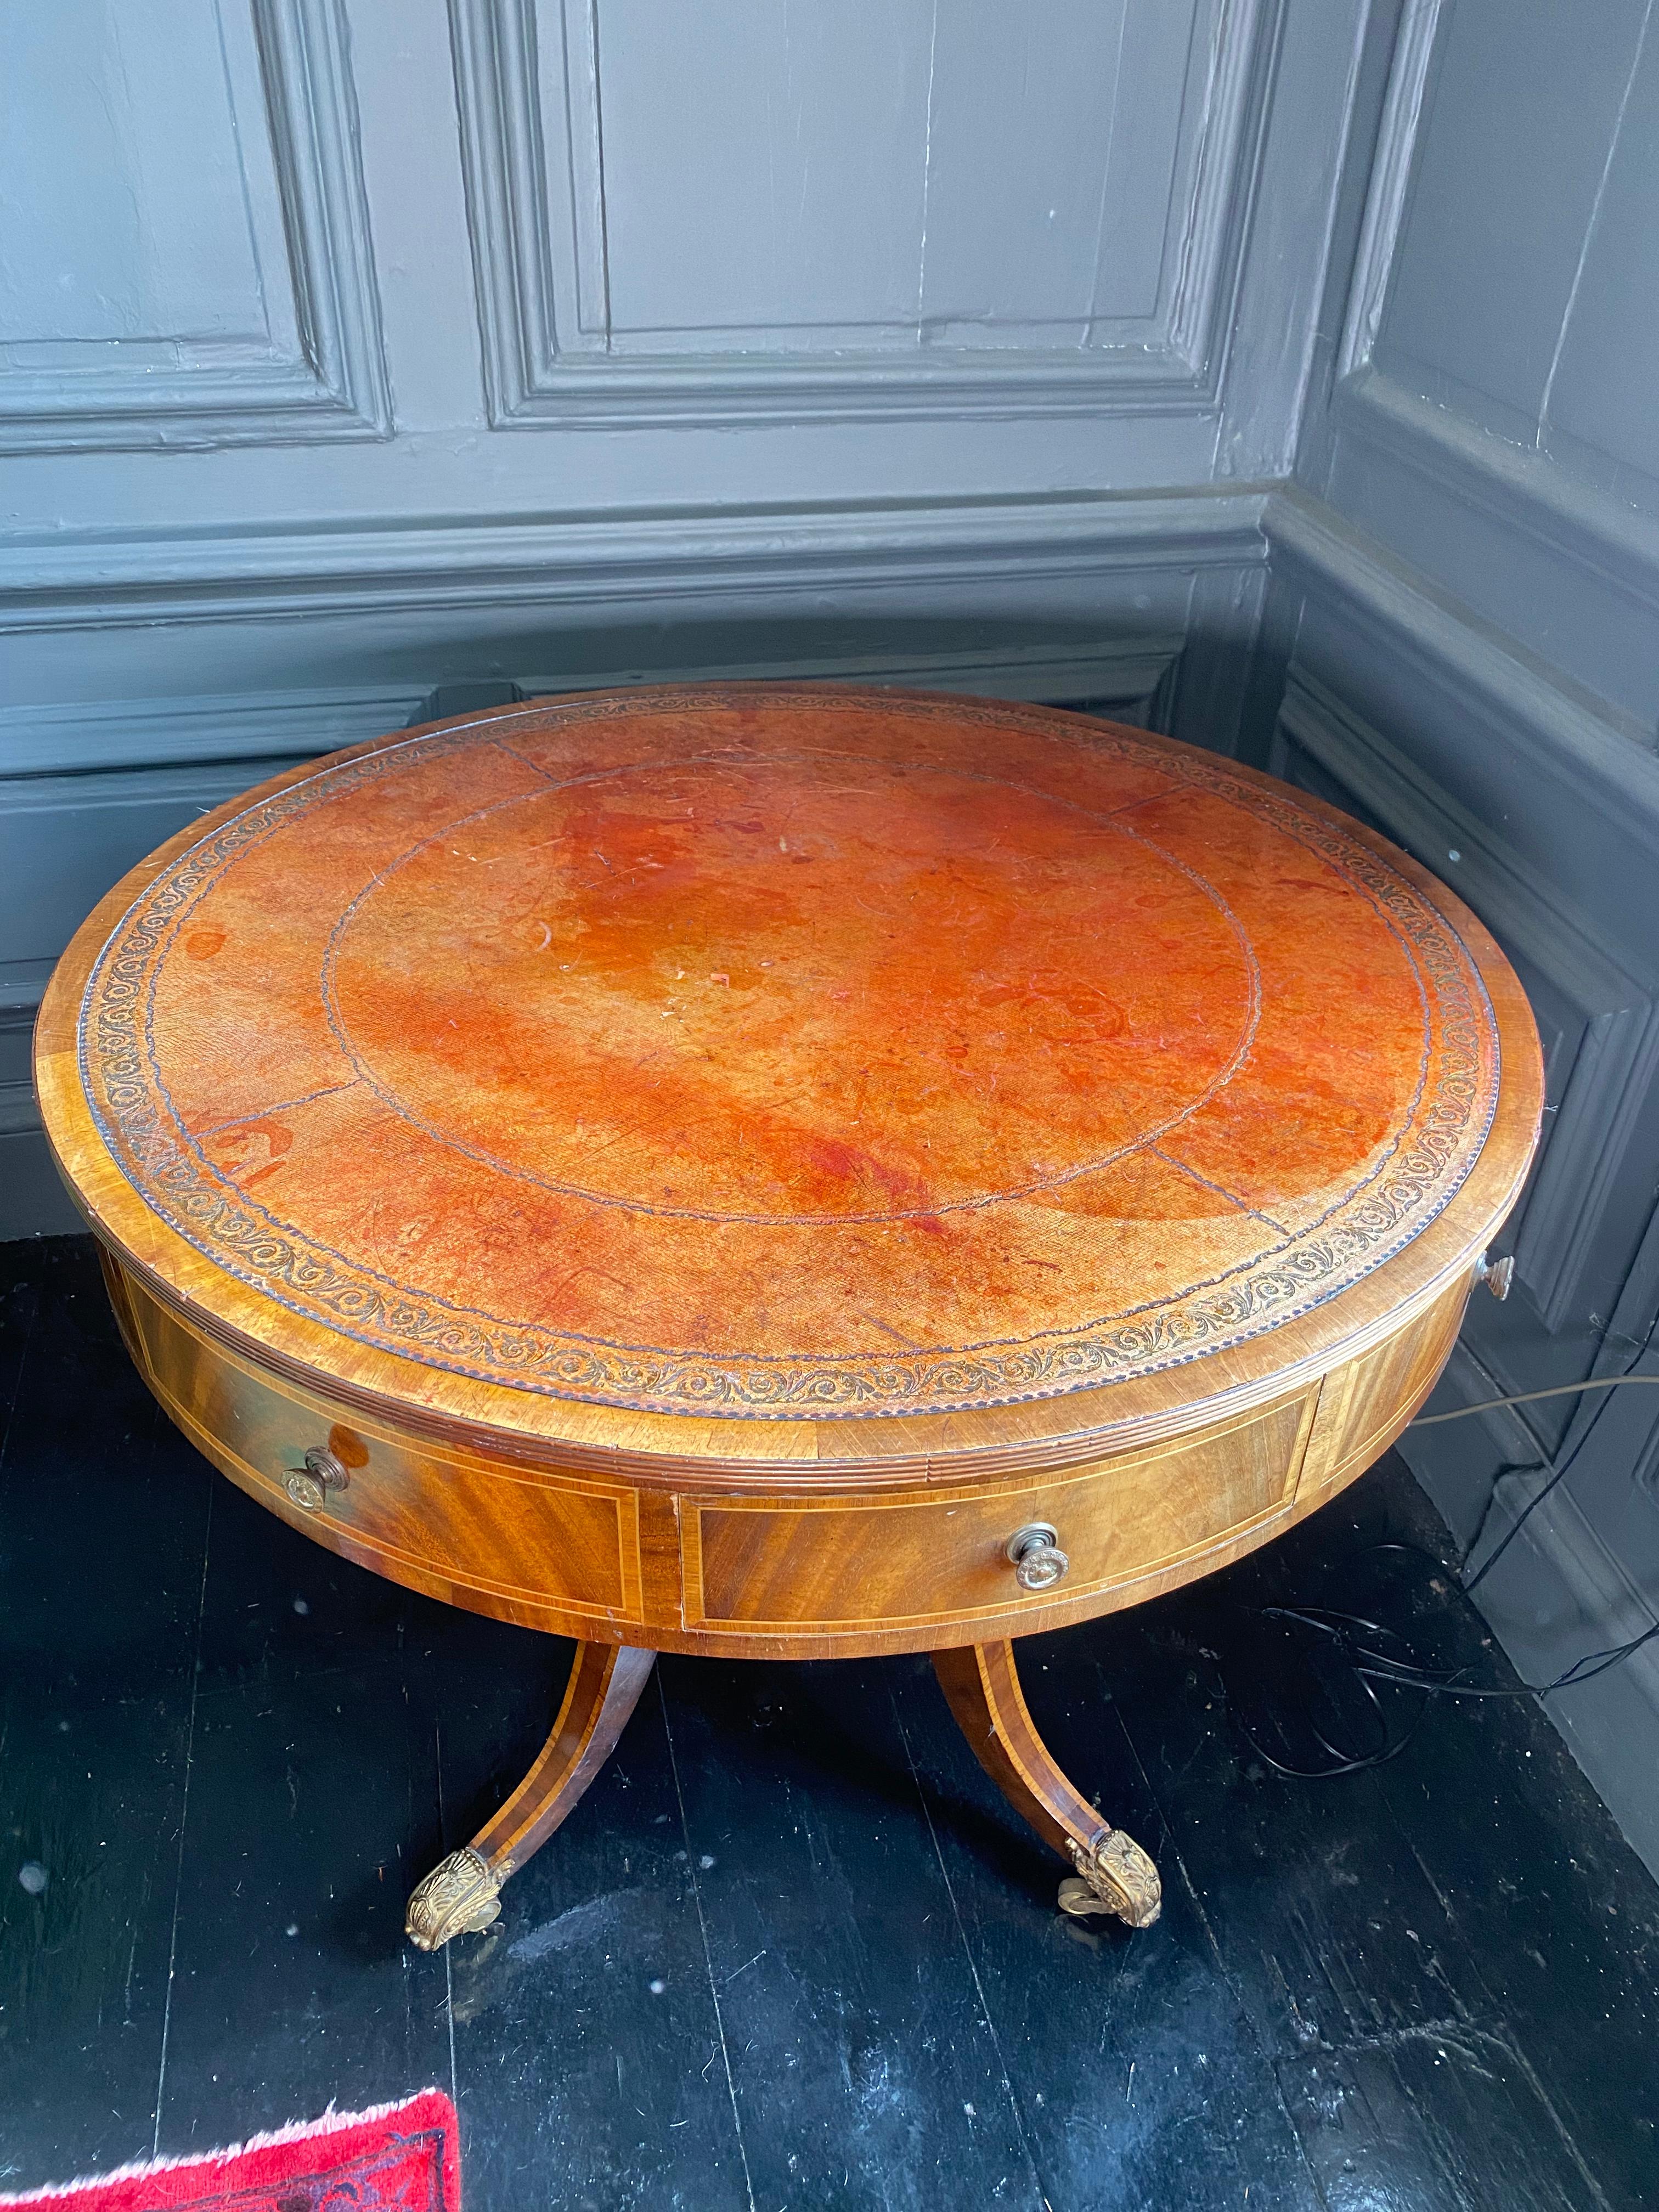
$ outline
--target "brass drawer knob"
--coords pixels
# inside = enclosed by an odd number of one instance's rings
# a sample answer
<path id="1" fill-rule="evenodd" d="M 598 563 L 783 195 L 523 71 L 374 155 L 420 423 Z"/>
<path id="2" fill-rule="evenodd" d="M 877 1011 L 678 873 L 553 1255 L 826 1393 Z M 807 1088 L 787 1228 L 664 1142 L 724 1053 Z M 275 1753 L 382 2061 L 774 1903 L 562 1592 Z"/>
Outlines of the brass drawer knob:
<path id="1" fill-rule="evenodd" d="M 1484 1285 L 1495 1298 L 1501 1302 L 1506 1300 L 1510 1293 L 1515 1273 L 1515 1260 L 1512 1255 L 1505 1255 L 1494 1261 L 1484 1254 L 1477 1263 L 1474 1277 L 1475 1285 Z"/>
<path id="2" fill-rule="evenodd" d="M 324 1509 L 330 1490 L 343 1491 L 349 1486 L 349 1475 L 342 1462 L 327 1448 L 312 1447 L 306 1451 L 303 1469 L 290 1470 L 283 1477 L 283 1486 L 290 1500 L 303 1510 L 314 1513 Z"/>
<path id="3" fill-rule="evenodd" d="M 1027 1591 L 1041 1591 L 1053 1587 L 1067 1573 L 1070 1563 L 1068 1556 L 1058 1545 L 1056 1529 L 1049 1523 L 1033 1523 L 1022 1528 L 1008 1540 L 1006 1556 L 1015 1567 L 1017 1582 Z"/>

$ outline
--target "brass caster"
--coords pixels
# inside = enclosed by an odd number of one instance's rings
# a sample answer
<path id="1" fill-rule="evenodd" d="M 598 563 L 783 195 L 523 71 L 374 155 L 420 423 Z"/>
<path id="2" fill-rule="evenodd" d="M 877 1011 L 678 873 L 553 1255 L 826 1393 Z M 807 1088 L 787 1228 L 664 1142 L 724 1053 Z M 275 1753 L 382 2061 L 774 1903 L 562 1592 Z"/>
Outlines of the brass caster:
<path id="1" fill-rule="evenodd" d="M 405 1930 L 413 1945 L 427 1952 L 436 1950 L 461 1932 L 481 1932 L 500 1917 L 500 1890 L 507 1869 L 494 1873 L 482 1855 L 469 1846 L 451 1854 L 419 1882 L 409 1899 Z"/>
<path id="2" fill-rule="evenodd" d="M 1121 1830 L 1106 1830 L 1088 1847 L 1067 1839 L 1076 1873 L 1060 1882 L 1057 1900 L 1060 1911 L 1074 1917 L 1111 1913 L 1134 1928 L 1146 1928 L 1157 1921 L 1161 1911 L 1161 1881 L 1155 1865 L 1146 1853 Z"/>

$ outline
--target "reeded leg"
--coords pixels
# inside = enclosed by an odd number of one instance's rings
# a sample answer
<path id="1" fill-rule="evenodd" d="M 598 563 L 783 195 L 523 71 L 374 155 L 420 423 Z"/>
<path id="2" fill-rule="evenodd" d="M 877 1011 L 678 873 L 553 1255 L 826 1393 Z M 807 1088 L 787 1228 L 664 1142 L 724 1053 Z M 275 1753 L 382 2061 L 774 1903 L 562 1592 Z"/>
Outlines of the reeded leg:
<path id="1" fill-rule="evenodd" d="M 1161 1887 L 1156 1867 L 1143 1850 L 1121 1831 L 1109 1827 L 1061 1771 L 1036 1730 L 1019 1686 L 1012 1643 L 1005 1641 L 935 1653 L 934 1668 L 957 1722 L 978 1759 L 1015 1808 L 1048 1844 L 1076 1869 L 1060 1886 L 1059 1907 L 1071 1914 L 1111 1913 L 1139 1929 L 1153 1923 L 1161 1910 Z"/>
<path id="2" fill-rule="evenodd" d="M 499 1917 L 499 1893 L 507 1878 L 533 1855 L 567 1817 L 609 1757 L 645 1686 L 657 1656 L 653 1650 L 590 1644 L 579 1644 L 559 1714 L 538 1759 L 515 1790 L 465 1848 L 450 1855 L 419 1882 L 410 1898 L 405 1928 L 413 1944 L 424 1950 L 436 1950 L 458 1933 L 483 1930 Z"/>

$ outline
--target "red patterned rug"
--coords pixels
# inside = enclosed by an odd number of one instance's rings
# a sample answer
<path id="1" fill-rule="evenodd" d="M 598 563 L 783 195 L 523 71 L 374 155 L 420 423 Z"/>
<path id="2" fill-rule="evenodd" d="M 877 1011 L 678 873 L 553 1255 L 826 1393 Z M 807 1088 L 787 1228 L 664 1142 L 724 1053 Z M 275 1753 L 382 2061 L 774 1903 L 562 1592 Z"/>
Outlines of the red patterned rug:
<path id="1" fill-rule="evenodd" d="M 0 2204 L 76 2212 L 460 2212 L 457 2118 L 448 2096 L 431 2088 L 404 2101 L 353 2114 L 326 2113 L 315 2122 L 299 2123 L 231 2148 L 192 2157 L 134 2164 L 107 2175 L 0 2197 Z"/>

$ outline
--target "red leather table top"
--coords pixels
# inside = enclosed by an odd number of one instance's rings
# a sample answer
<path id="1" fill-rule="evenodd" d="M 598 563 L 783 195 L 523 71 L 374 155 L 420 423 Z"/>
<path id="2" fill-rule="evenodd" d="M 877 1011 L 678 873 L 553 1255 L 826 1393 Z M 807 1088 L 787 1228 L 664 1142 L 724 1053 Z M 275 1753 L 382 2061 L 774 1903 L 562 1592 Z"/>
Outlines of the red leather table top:
<path id="1" fill-rule="evenodd" d="M 833 1416 L 981 1407 L 1145 1374 L 1252 1336 L 1337 1294 L 1409 1242 L 1448 1203 L 1477 1156 L 1498 1097 L 1498 1033 L 1474 958 L 1419 871 L 1283 786 L 1168 740 L 1038 709 L 910 696 L 726 687 L 596 697 L 489 714 L 342 757 L 258 795 L 165 867 L 128 911 L 93 970 L 82 1014 L 82 1078 L 103 1143 L 152 1212 L 227 1275 L 353 1341 L 520 1390 L 671 1413 Z"/>

